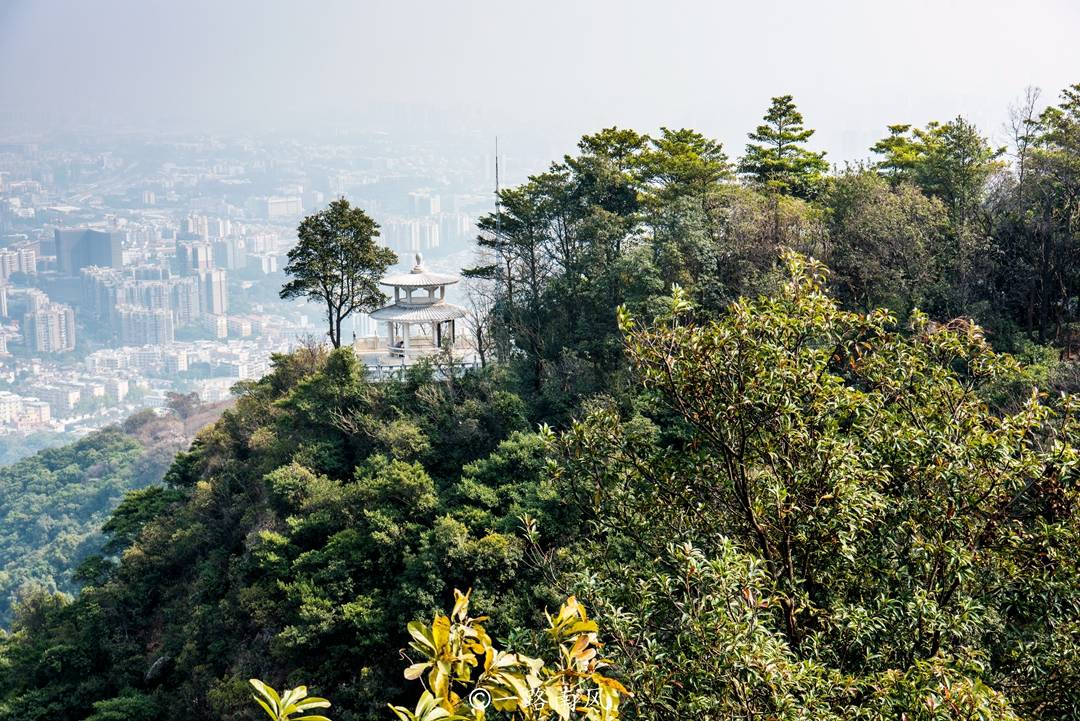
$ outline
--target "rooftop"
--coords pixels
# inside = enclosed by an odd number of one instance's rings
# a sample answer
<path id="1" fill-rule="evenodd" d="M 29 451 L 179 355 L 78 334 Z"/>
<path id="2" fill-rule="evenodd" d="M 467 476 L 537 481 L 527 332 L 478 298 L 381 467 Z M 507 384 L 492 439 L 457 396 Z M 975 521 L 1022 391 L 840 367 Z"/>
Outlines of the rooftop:
<path id="1" fill-rule="evenodd" d="M 416 253 L 414 266 L 409 273 L 396 274 L 387 276 L 380 281 L 381 285 L 403 287 L 434 287 L 454 284 L 460 282 L 460 277 L 456 275 L 430 272 L 423 265 L 423 259 L 421 253 Z"/>

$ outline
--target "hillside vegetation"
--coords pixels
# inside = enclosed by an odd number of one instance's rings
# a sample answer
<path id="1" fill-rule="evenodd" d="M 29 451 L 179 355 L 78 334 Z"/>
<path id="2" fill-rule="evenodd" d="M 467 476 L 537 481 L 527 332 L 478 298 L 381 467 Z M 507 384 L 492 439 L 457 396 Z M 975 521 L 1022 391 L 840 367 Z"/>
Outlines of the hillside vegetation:
<path id="1" fill-rule="evenodd" d="M 350 349 L 309 347 L 274 358 L 270 375 L 241 385 L 239 401 L 174 459 L 161 486 L 127 495 L 103 528 L 108 542 L 77 571 L 85 586 L 74 599 L 41 591 L 23 597 L 0 647 L 0 718 L 107 721 L 255 719 L 249 678 L 331 699 L 335 721 L 400 718 L 437 721 L 465 708 L 447 689 L 466 690 L 473 663 L 485 673 L 527 665 L 521 658 L 561 658 L 560 679 L 601 644 L 605 678 L 630 691 L 618 713 L 624 718 L 915 721 L 1080 717 L 1080 432 L 1071 348 L 1080 282 L 1080 86 L 1044 112 L 1020 112 L 1012 158 L 1005 158 L 967 120 L 890 128 L 873 166 L 830 173 L 791 97 L 776 98 L 738 164 L 715 142 L 687 129 L 650 135 L 612 128 L 581 139 L 578 152 L 500 196 L 502 215 L 484 219 L 473 283 L 474 339 L 486 362 L 483 369 L 454 373 L 445 357 L 412 368 L 403 379 L 372 384 Z M 553 692 L 537 706 L 563 718 L 602 718 L 594 705 L 579 711 Z M 578 635 L 551 633 L 561 609 L 582 622 Z M 488 713 L 532 721 L 530 709 L 520 705 Z M 492 638 L 462 635 L 480 621 Z M 437 686 L 423 696 L 412 678 Z"/>
<path id="2" fill-rule="evenodd" d="M 247 706 L 247 677 L 279 678 L 281 668 L 294 666 L 337 691 L 338 701 L 373 716 L 404 685 L 396 664 L 404 625 L 420 612 L 437 607 L 454 586 L 473 588 L 474 606 L 497 611 L 504 631 L 535 616 L 552 597 L 526 562 L 526 547 L 516 531 L 522 514 L 555 519 L 567 511 L 540 479 L 545 445 L 527 430 L 522 403 L 487 374 L 466 376 L 450 384 L 434 381 L 430 370 L 418 369 L 403 383 L 368 384 L 349 349 L 326 355 L 310 351 L 276 359 L 273 374 L 247 385 L 235 408 L 199 435 L 190 451 L 180 454 L 166 478 L 173 501 L 162 507 L 162 495 L 135 494 L 122 504 L 108 527 L 114 549 L 135 539 L 117 563 L 93 563 L 94 583 L 71 605 L 41 594 L 21 608 L 7 660 L 25 659 L 37 667 L 7 674 L 10 708 L 31 706 L 51 717 L 76 717 L 97 700 L 134 689 L 162 702 L 149 717 L 209 718 Z M 15 688 L 40 676 L 45 659 L 57 659 L 48 683 L 25 696 Z M 564 520 L 551 520 L 552 529 L 569 526 Z M 168 700 L 184 697 L 183 709 Z"/>
<path id="3" fill-rule="evenodd" d="M 37 590 L 73 592 L 79 587 L 72 573 L 85 558 L 99 552 L 104 542 L 101 528 L 127 492 L 159 483 L 175 455 L 187 442 L 181 421 L 142 413 L 120 427 L 111 427 L 94 433 L 71 444 L 41 451 L 11 466 L 0 468 L 0 624 L 7 625 L 15 596 Z"/>

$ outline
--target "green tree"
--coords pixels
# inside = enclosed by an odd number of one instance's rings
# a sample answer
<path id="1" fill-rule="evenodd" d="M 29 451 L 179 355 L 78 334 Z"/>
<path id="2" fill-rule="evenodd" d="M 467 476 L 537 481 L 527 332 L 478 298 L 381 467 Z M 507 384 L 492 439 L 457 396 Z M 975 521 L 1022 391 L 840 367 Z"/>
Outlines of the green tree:
<path id="1" fill-rule="evenodd" d="M 938 281 L 939 255 L 949 239 L 948 216 L 944 205 L 935 198 L 928 198 L 914 185 L 906 182 L 892 186 L 873 171 L 844 172 L 832 182 L 823 200 L 829 208 L 828 217 L 829 243 L 825 258 L 831 270 L 831 283 L 847 306 L 867 312 L 879 307 L 888 307 L 903 317 L 914 308 L 925 305 L 931 293 L 931 286 Z"/>
<path id="2" fill-rule="evenodd" d="M 134 498 L 158 498 L 159 485 L 175 453 L 188 442 L 183 423 L 171 414 L 156 415 L 152 412 L 133 415 L 121 427 L 111 426 L 88 435 L 71 444 L 46 449 L 11 466 L 0 467 L 0 583 L 0 625 L 10 621 L 12 606 L 24 586 L 73 593 L 89 577 L 99 578 L 111 565 L 98 554 L 110 556 L 123 548 L 138 529 L 125 523 L 125 531 L 107 540 L 102 527 L 117 508 L 128 509 L 138 502 Z"/>
<path id="3" fill-rule="evenodd" d="M 495 369 L 440 380 L 431 365 L 416 365 L 400 380 L 369 384 L 351 348 L 322 352 L 306 347 L 289 356 L 276 356 L 269 376 L 240 385 L 237 403 L 178 457 L 166 487 L 130 495 L 106 525 L 116 561 L 84 564 L 86 586 L 72 599 L 41 589 L 24 592 L 8 635 L 0 635 L 0 661 L 8 665 L 0 676 L 0 718 L 26 706 L 28 719 L 79 720 L 94 706 L 136 689 L 155 701 L 161 721 L 251 718 L 247 679 L 262 678 L 277 688 L 291 688 L 310 678 L 335 701 L 334 721 L 359 721 L 387 715 L 386 704 L 414 700 L 396 669 L 408 621 L 448 603 L 453 586 L 471 586 L 476 610 L 500 609 L 495 631 L 503 638 L 518 626 L 530 628 L 538 609 L 557 600 L 526 558 L 517 515 L 560 520 L 561 498 L 540 486 L 547 448 L 529 433 L 522 401 L 504 389 L 508 381 Z M 50 482 L 47 487 L 58 500 L 68 497 Z M 570 524 L 558 536 L 570 539 L 577 532 Z M 54 454 L 63 469 L 68 458 Z"/>
<path id="4" fill-rule="evenodd" d="M 87 717 L 87 721 L 153 721 L 159 717 L 160 710 L 153 699 L 143 694 L 131 691 L 115 698 L 94 702 L 93 707 L 94 712 Z"/>
<path id="5" fill-rule="evenodd" d="M 502 340 L 502 358 L 512 366 L 539 419 L 560 422 L 571 414 L 580 398 L 608 388 L 625 365 L 612 310 L 620 304 L 649 304 L 671 283 L 708 285 L 713 274 L 724 273 L 723 255 L 740 241 L 728 228 L 729 209 L 723 196 L 733 190 L 730 166 L 719 143 L 689 129 L 663 129 L 656 138 L 613 126 L 581 138 L 576 155 L 569 155 L 520 186 L 501 192 L 501 215 L 481 218 L 481 250 L 489 254 L 475 273 L 491 282 L 493 334 Z M 767 265 L 775 265 L 775 254 L 769 251 Z"/>
<path id="6" fill-rule="evenodd" d="M 328 208 L 306 217 L 298 227 L 298 242 L 289 252 L 285 273 L 293 278 L 279 291 L 282 299 L 303 298 L 325 305 L 329 339 L 335 348 L 342 346 L 341 326 L 344 319 L 354 312 L 372 311 L 386 301 L 386 296 L 379 288 L 379 281 L 388 267 L 398 262 L 394 252 L 377 244 L 375 238 L 379 236 L 378 226 L 361 208 L 352 208 L 347 200 L 341 199 L 332 202 Z"/>
<path id="7" fill-rule="evenodd" d="M 1061 718 L 1080 710 L 1075 614 L 1080 605 L 1080 536 L 1076 523 L 1078 437 L 1074 398 L 1047 399 L 1034 392 L 1016 411 L 994 414 L 980 395 L 989 384 L 1015 376 L 1015 361 L 992 352 L 978 328 L 967 322 L 940 326 L 915 313 L 910 334 L 895 330 L 896 319 L 881 310 L 864 315 L 843 310 L 824 290 L 823 267 L 789 255 L 790 279 L 775 297 L 739 301 L 714 323 L 694 323 L 681 292 L 657 324 L 637 325 L 623 313 L 629 354 L 644 392 L 637 414 L 622 415 L 611 403 L 599 402 L 562 440 L 561 493 L 580 502 L 596 530 L 580 560 L 566 555 L 552 565 L 571 568 L 564 589 L 589 599 L 601 618 L 611 619 L 608 654 L 624 670 L 643 717 L 878 719 Z"/>
<path id="8" fill-rule="evenodd" d="M 543 417 L 561 417 L 568 412 L 568 398 L 598 390 L 622 362 L 611 310 L 623 300 L 628 272 L 626 258 L 637 246 L 641 218 L 638 181 L 638 159 L 647 139 L 633 131 L 609 128 L 580 139 L 578 156 L 569 156 L 515 188 L 501 191 L 501 215 L 483 217 L 478 224 L 485 232 L 480 245 L 494 252 L 485 274 L 496 283 L 496 320 L 504 337 L 512 340 L 517 352 L 511 363 Z"/>
<path id="9" fill-rule="evenodd" d="M 720 143 L 690 129 L 672 130 L 662 126 L 660 137 L 649 139 L 649 147 L 642 152 L 639 161 L 643 180 L 657 196 L 658 202 L 668 201 L 675 197 L 690 196 L 698 199 L 704 209 L 709 194 L 722 182 L 733 177 L 732 166 Z"/>
<path id="10" fill-rule="evenodd" d="M 747 145 L 745 153 L 739 164 L 739 172 L 753 182 L 778 192 L 805 199 L 815 197 L 828 168 L 824 152 L 813 152 L 802 145 L 815 133 L 813 129 L 805 128 L 803 117 L 796 107 L 790 94 L 772 98 L 770 107 L 764 118 L 765 122 L 748 135 L 755 142 Z"/>
<path id="11" fill-rule="evenodd" d="M 1018 185 L 1016 201 L 1025 252 L 1033 270 L 1032 304 L 1036 309 L 1038 336 L 1042 342 L 1053 338 L 1062 341 L 1063 331 L 1068 333 L 1068 343 L 1075 348 L 1077 331 L 1066 332 L 1069 323 L 1075 324 L 1079 315 L 1075 299 L 1080 289 L 1080 264 L 1077 259 L 1080 242 L 1080 83 L 1063 90 L 1060 103 L 1045 109 L 1033 125 L 1034 144 L 1030 151 L 1030 167 L 1022 185 Z"/>
<path id="12" fill-rule="evenodd" d="M 568 265 L 579 263 L 578 246 L 571 219 L 565 214 L 569 207 L 569 190 L 565 168 L 554 165 L 549 172 L 530 177 L 528 182 L 515 188 L 504 189 L 500 194 L 501 213 L 497 216 L 482 217 L 478 226 L 491 234 L 480 238 L 481 245 L 494 251 L 495 257 L 488 276 L 498 283 L 497 315 L 501 333 L 525 351 L 524 383 L 534 389 L 540 388 L 544 371 L 549 330 L 546 321 L 546 294 L 553 272 L 552 248 L 557 244 L 563 250 L 563 262 Z M 508 355 L 504 341 L 504 357 Z"/>
<path id="13" fill-rule="evenodd" d="M 888 136 L 877 142 L 871 147 L 871 151 L 884 157 L 874 165 L 879 172 L 897 182 L 904 180 L 915 182 L 915 170 L 921 159 L 922 151 L 917 141 L 911 134 L 912 125 L 908 124 L 896 124 L 887 126 Z"/>
<path id="14" fill-rule="evenodd" d="M 940 200 L 948 210 L 950 223 L 948 242 L 940 245 L 934 253 L 943 282 L 939 284 L 928 309 L 942 315 L 953 316 L 971 313 L 985 297 L 985 278 L 992 273 L 988 241 L 990 221 L 984 204 L 990 179 L 1002 167 L 998 159 L 1003 151 L 991 147 L 975 126 L 960 116 L 949 123 L 932 122 L 922 129 L 903 125 L 889 126 L 890 135 L 873 146 L 872 151 L 883 156 L 878 169 L 895 183 L 914 182 L 926 195 Z"/>
<path id="15" fill-rule="evenodd" d="M 854 171 L 828 179 L 810 201 L 759 183 L 727 183 L 720 145 L 686 129 L 650 136 L 612 127 L 582 138 L 577 151 L 502 196 L 504 216 L 482 220 L 493 322 L 502 363 L 456 376 L 424 362 L 391 382 L 369 383 L 352 349 L 312 345 L 274 359 L 266 378 L 238 383 L 236 403 L 174 460 L 162 486 L 124 495 L 158 477 L 171 447 L 145 450 L 176 416 L 137 415 L 124 425 L 128 443 L 113 429 L 0 471 L 0 591 L 16 593 L 10 633 L 0 634 L 0 716 L 53 721 L 124 717 L 184 721 L 255 718 L 247 678 L 265 678 L 281 689 L 317 678 L 342 721 L 388 718 L 387 702 L 408 719 L 450 719 L 501 652 L 537 709 L 563 717 L 576 709 L 523 660 L 547 658 L 572 671 L 574 654 L 600 650 L 590 637 L 553 645 L 537 611 L 573 595 L 585 601 L 605 631 L 603 656 L 634 695 L 619 706 L 623 718 L 915 721 L 1080 717 L 1080 554 L 1076 400 L 1057 391 L 1080 387 L 1075 364 L 1020 337 L 1026 368 L 991 350 L 981 328 L 966 317 L 938 324 L 911 308 L 1000 319 L 986 335 L 997 344 L 1010 323 L 1065 339 L 1077 314 L 1078 88 L 1050 110 L 1026 116 L 1023 174 L 979 161 L 977 133 L 895 130 L 881 174 Z M 440 614 L 454 588 L 474 588 L 469 601 L 497 642 L 480 651 L 446 637 L 478 639 L 476 617 Z M 420 701 L 396 669 L 411 638 L 423 678 L 433 687 Z M 796 248 L 835 265 L 828 295 L 824 267 L 780 248 Z M 70 580 L 51 571 L 90 553 Z"/>
<path id="16" fill-rule="evenodd" d="M 917 184 L 926 194 L 940 199 L 946 206 L 955 225 L 960 229 L 973 221 L 985 194 L 987 181 L 1000 166 L 998 160 L 1004 150 L 993 148 L 973 124 L 961 116 L 947 123 L 931 122 L 923 129 L 902 125 L 889 126 L 889 136 L 874 145 L 871 151 L 884 157 L 876 166 L 886 175 L 896 181 L 908 180 Z"/>

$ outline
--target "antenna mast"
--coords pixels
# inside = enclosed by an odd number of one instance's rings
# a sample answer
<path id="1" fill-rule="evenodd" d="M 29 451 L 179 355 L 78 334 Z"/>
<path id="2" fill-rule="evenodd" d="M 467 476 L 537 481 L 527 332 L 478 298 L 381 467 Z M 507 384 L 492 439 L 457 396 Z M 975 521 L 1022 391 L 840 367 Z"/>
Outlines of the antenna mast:
<path id="1" fill-rule="evenodd" d="M 500 193 L 499 166 L 499 156 L 498 137 L 496 134 L 495 139 L 495 201 L 496 223 L 496 238 L 497 242 L 501 242 L 501 216 Z"/>

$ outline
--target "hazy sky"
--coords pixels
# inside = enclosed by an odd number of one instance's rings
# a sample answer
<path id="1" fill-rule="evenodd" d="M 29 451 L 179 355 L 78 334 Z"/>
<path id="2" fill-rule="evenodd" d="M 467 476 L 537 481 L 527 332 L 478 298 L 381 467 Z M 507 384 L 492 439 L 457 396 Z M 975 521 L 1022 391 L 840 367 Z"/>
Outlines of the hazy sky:
<path id="1" fill-rule="evenodd" d="M 277 1 L 273 0 L 0 0 L 0 114 L 7 118 L 48 117 L 91 124 L 170 125 L 191 130 L 245 128 L 255 131 L 321 124 L 392 129 L 419 118 L 418 127 L 470 128 L 501 135 L 511 147 L 516 137 L 532 137 L 562 151 L 580 133 L 615 124 L 649 131 L 661 125 L 694 127 L 720 140 L 736 156 L 773 95 L 792 93 L 817 135 L 814 142 L 834 161 L 862 157 L 888 123 L 950 118 L 962 113 L 997 135 L 1009 103 L 1029 85 L 1040 86 L 1051 101 L 1065 85 L 1080 82 L 1080 3 L 1075 0 L 919 0 L 889 3 L 872 0 L 761 0 L 757 2 L 596 0 Z"/>

